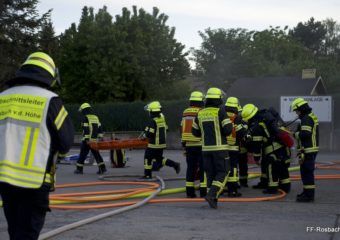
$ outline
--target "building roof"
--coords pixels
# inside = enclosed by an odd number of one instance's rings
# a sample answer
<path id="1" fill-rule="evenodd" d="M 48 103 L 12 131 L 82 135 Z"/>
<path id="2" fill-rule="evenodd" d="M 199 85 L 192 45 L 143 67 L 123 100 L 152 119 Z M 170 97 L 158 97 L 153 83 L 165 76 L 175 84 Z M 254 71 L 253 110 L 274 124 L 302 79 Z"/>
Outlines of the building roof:
<path id="1" fill-rule="evenodd" d="M 230 87 L 227 91 L 228 96 L 245 97 L 268 97 L 287 96 L 291 96 L 326 95 L 326 89 L 321 77 L 310 79 L 303 79 L 300 77 L 266 77 L 262 78 L 241 78 L 235 81 Z"/>

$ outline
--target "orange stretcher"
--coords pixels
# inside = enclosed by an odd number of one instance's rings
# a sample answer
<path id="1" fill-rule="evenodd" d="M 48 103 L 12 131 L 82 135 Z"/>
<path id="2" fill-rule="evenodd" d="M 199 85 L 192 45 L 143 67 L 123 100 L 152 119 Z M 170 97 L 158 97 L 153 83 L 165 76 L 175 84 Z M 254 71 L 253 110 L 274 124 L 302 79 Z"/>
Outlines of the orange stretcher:
<path id="1" fill-rule="evenodd" d="M 129 149 L 142 148 L 146 148 L 148 144 L 148 140 L 147 139 L 131 138 L 133 139 L 117 140 L 110 140 L 95 142 L 89 142 L 91 149 L 99 150 L 103 150 L 122 149 Z"/>

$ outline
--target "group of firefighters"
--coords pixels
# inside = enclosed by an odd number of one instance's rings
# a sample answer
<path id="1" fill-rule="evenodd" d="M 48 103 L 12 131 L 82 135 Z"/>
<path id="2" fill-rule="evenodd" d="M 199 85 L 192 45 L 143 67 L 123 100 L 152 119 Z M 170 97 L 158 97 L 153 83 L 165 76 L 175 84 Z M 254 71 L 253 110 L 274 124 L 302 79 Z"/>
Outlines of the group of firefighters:
<path id="1" fill-rule="evenodd" d="M 187 165 L 186 182 L 186 193 L 188 198 L 196 198 L 194 182 L 198 168 L 200 183 L 199 188 L 201 197 L 205 197 L 211 208 L 217 208 L 218 197 L 226 190 L 228 197 L 240 197 L 239 187 L 248 187 L 248 156 L 252 155 L 256 163 L 261 166 L 261 175 L 260 182 L 252 188 L 263 189 L 263 194 L 275 194 L 280 189 L 288 193 L 291 187 L 288 168 L 290 164 L 292 143 L 286 129 L 279 126 L 274 114 L 267 110 L 260 110 L 253 104 L 247 104 L 242 108 L 237 97 L 228 97 L 223 107 L 223 100 L 224 94 L 222 90 L 217 88 L 210 88 L 204 97 L 203 92 L 193 91 L 189 99 L 191 105 L 184 110 L 182 120 L 182 144 L 185 149 Z M 306 101 L 301 98 L 296 98 L 291 105 L 291 109 L 297 113 L 300 122 L 294 135 L 298 154 L 303 185 L 303 192 L 296 197 L 297 202 L 310 202 L 314 201 L 315 188 L 314 177 L 315 158 L 319 149 L 318 144 L 318 120 Z"/>
<path id="2" fill-rule="evenodd" d="M 279 125 L 274 113 L 266 109 L 259 110 L 254 104 L 247 104 L 242 108 L 239 101 L 236 97 L 228 97 L 224 104 L 224 92 L 218 88 L 210 88 L 205 95 L 199 91 L 192 92 L 189 99 L 189 107 L 184 110 L 181 123 L 181 141 L 185 151 L 187 165 L 186 176 L 186 194 L 188 198 L 196 198 L 195 180 L 199 178 L 199 197 L 204 197 L 212 208 L 217 208 L 218 197 L 226 191 L 228 197 L 239 197 L 243 195 L 239 192 L 239 187 L 248 187 L 248 158 L 252 157 L 257 165 L 261 166 L 261 175 L 259 183 L 252 188 L 263 189 L 263 194 L 276 194 L 280 188 L 286 193 L 290 192 L 291 184 L 288 170 L 291 160 L 291 150 L 294 141 L 290 139 L 288 132 L 283 125 Z M 301 98 L 293 100 L 291 107 L 297 114 L 300 119 L 300 123 L 294 135 L 296 141 L 303 185 L 303 192 L 297 195 L 297 202 L 314 202 L 315 185 L 314 180 L 314 170 L 315 160 L 318 150 L 318 120 L 306 101 Z M 180 163 L 167 158 L 163 156 L 163 151 L 166 147 L 167 124 L 159 101 L 153 101 L 145 106 L 145 110 L 149 112 L 150 119 L 141 137 L 149 140 L 144 156 L 144 179 L 152 179 L 152 171 L 157 171 L 164 166 L 172 167 L 178 175 L 180 171 Z M 75 174 L 82 174 L 84 161 L 90 149 L 88 142 L 97 139 L 102 134 L 99 120 L 91 111 L 91 107 L 87 102 L 79 107 L 84 116 L 82 123 L 83 129 L 83 139 L 80 156 Z M 98 151 L 91 149 L 98 164 L 98 174 L 106 173 L 106 169 L 103 160 Z"/>

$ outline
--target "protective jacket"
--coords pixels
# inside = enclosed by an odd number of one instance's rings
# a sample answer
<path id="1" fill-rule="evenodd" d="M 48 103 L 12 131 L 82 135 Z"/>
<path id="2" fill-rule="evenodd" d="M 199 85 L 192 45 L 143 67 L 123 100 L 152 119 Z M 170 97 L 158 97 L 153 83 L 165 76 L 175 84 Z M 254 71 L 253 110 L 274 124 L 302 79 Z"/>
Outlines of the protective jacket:
<path id="1" fill-rule="evenodd" d="M 89 141 L 97 141 L 98 139 L 103 137 L 103 133 L 102 129 L 101 124 L 98 117 L 96 115 L 92 114 L 86 114 L 83 118 L 81 125 L 83 130 L 83 136 L 82 140 Z"/>
<path id="2" fill-rule="evenodd" d="M 303 153 L 314 153 L 319 151 L 319 125 L 317 116 L 312 112 L 310 112 L 305 114 L 301 114 L 300 119 L 301 117 L 301 123 L 298 127 L 298 129 L 296 133 L 295 132 L 295 136 L 298 142 L 298 149 L 300 152 L 303 148 Z"/>
<path id="3" fill-rule="evenodd" d="M 162 149 L 166 148 L 166 132 L 168 127 L 167 126 L 164 115 L 161 113 L 156 116 L 154 116 L 145 128 L 144 132 L 149 141 L 148 146 L 148 148 L 153 148 Z"/>
<path id="4" fill-rule="evenodd" d="M 231 135 L 233 125 L 231 121 L 224 110 L 220 108 L 207 106 L 207 107 L 201 110 L 196 117 L 192 126 L 192 132 L 194 136 L 198 137 L 202 137 L 202 151 L 211 151 L 228 150 L 227 140 L 226 136 Z"/>
<path id="5" fill-rule="evenodd" d="M 67 112 L 64 107 L 60 98 L 53 92 L 37 86 L 14 86 L 0 93 L 0 134 L 1 138 L 0 145 L 0 182 L 4 182 L 19 187 L 36 189 L 41 187 L 43 183 L 49 184 L 53 183 L 54 177 L 54 166 L 58 153 L 65 154 L 70 149 L 73 139 L 73 127 Z"/>
<path id="6" fill-rule="evenodd" d="M 183 144 L 187 147 L 200 146 L 202 146 L 201 138 L 197 137 L 192 134 L 192 127 L 194 120 L 201 109 L 202 108 L 191 106 L 190 107 L 184 110 L 181 123 L 181 140 Z"/>

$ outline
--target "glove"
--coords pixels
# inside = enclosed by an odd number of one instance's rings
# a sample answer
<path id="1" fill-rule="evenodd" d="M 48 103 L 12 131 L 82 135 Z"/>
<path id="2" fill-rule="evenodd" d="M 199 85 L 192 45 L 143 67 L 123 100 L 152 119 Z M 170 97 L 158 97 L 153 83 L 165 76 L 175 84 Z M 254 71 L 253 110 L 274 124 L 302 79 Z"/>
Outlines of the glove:
<path id="1" fill-rule="evenodd" d="M 301 151 L 297 153 L 297 156 L 299 160 L 297 161 L 299 161 L 299 165 L 302 165 L 305 159 L 305 155 L 303 150 L 301 150 Z"/>
<path id="2" fill-rule="evenodd" d="M 139 136 L 138 138 L 144 140 L 142 139 L 146 139 L 147 138 L 145 132 L 142 132 Z"/>

